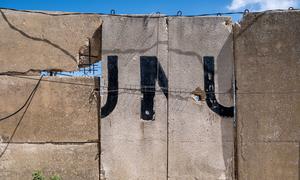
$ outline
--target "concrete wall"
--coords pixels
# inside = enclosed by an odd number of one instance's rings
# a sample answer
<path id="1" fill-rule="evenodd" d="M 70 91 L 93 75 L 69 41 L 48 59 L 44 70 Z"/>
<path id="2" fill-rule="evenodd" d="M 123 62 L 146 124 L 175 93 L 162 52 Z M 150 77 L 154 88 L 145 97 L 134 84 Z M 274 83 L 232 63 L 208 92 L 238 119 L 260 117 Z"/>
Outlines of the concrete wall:
<path id="1" fill-rule="evenodd" d="M 154 106 L 155 114 L 151 120 L 147 121 L 141 119 L 141 100 L 143 97 L 140 90 L 141 85 L 140 71 L 141 73 L 141 56 L 156 56 L 158 61 L 166 73 L 168 61 L 167 44 L 167 40 L 168 36 L 166 22 L 166 18 L 136 17 L 115 17 L 107 16 L 103 18 L 104 22 L 103 27 L 103 60 L 102 64 L 103 70 L 103 79 L 102 86 L 109 87 L 108 68 L 108 64 L 112 59 L 108 60 L 108 56 L 117 56 L 118 60 L 118 72 L 116 70 L 112 71 L 110 76 L 115 76 L 118 74 L 118 81 L 119 91 L 118 95 L 107 92 L 107 88 L 103 89 L 103 95 L 101 113 L 101 158 L 102 174 L 103 178 L 112 179 L 166 179 L 167 173 L 167 100 L 163 93 L 157 92 L 154 99 Z M 106 107 L 113 106 L 114 102 L 107 97 L 118 96 L 116 107 L 109 112 Z M 161 88 L 156 84 L 156 90 L 161 91 Z"/>
<path id="2" fill-rule="evenodd" d="M 0 72 L 14 71 L 21 72 L 26 72 L 30 70 L 51 70 L 49 69 L 68 71 L 72 71 L 76 70 L 79 64 L 87 64 L 87 57 L 89 54 L 88 47 L 90 39 L 91 55 L 92 56 L 91 61 L 99 60 L 101 56 L 101 28 L 102 20 L 96 15 L 78 15 L 58 16 L 57 13 L 43 14 L 36 14 L 19 12 L 7 10 L 0 10 L 0 30 L 1 34 L 0 43 L 0 51 L 1 63 Z"/>
<path id="3" fill-rule="evenodd" d="M 44 77 L 28 107 L 23 108 L 20 112 L 9 118 L 0 121 L 0 179 L 31 179 L 31 174 L 36 170 L 42 170 L 47 176 L 58 174 L 64 179 L 99 179 L 99 119 L 94 90 L 95 86 L 94 78 Z M 44 70 L 55 71 L 73 71 L 86 64 L 93 63 L 101 58 L 101 29 L 102 19 L 96 15 L 67 15 L 63 16 L 56 12 L 28 13 L 5 10 L 0 10 L 0 60 L 1 64 L 0 69 L 0 119 L 18 110 L 23 105 L 38 82 L 40 71 Z"/>
<path id="4" fill-rule="evenodd" d="M 1 154 L 0 161 L 0 179 L 31 179 L 31 175 L 34 170 L 41 170 L 47 175 L 59 174 L 65 179 L 98 179 L 99 175 L 98 162 L 97 156 L 98 152 L 98 117 L 96 101 L 90 101 L 90 95 L 94 88 L 94 78 L 77 78 L 45 77 L 39 86 L 29 106 L 10 118 L 0 121 L 0 150 Z M 6 116 L 14 112 L 23 105 L 37 83 L 40 77 L 26 76 L 0 76 L 0 110 L 1 118 Z"/>
<path id="5" fill-rule="evenodd" d="M 236 71 L 237 83 L 237 113 L 238 125 L 237 129 L 238 153 L 238 167 L 239 179 L 247 180 L 258 179 L 283 179 L 296 180 L 300 178 L 299 169 L 300 113 L 300 97 L 299 93 L 300 85 L 300 43 L 299 39 L 300 33 L 300 11 L 287 11 L 283 12 L 253 13 L 247 15 L 242 22 L 240 27 L 236 27 L 235 36 Z"/>
<path id="6" fill-rule="evenodd" d="M 247 14 L 241 24 L 233 26 L 229 17 L 164 17 L 156 15 L 142 16 L 68 15 L 62 16 L 57 13 L 32 14 L 5 10 L 1 10 L 0 23 L 0 76 L 0 118 L 14 112 L 25 103 L 26 99 L 38 81 L 40 70 L 63 71 L 76 70 L 78 66 L 97 61 L 102 57 L 103 75 L 101 81 L 101 112 L 96 96 L 94 79 L 85 77 L 44 77 L 33 98 L 28 109 L 0 122 L 0 154 L 0 179 L 30 179 L 33 170 L 41 169 L 46 175 L 59 174 L 65 179 L 150 179 L 250 179 L 299 179 L 299 174 L 300 108 L 299 95 L 300 81 L 299 66 L 299 11 L 273 12 Z M 237 82 L 237 115 L 235 118 L 233 90 L 234 74 Z M 234 120 L 238 121 L 235 129 Z"/>
<path id="7" fill-rule="evenodd" d="M 93 143 L 75 144 L 60 144 L 60 145 L 48 143 L 46 144 L 29 144 L 23 143 L 17 144 L 11 143 L 7 149 L 5 155 L 1 158 L 0 171 L 0 178 L 4 180 L 15 180 L 32 179 L 32 174 L 34 170 L 41 170 L 45 176 L 49 177 L 56 174 L 60 175 L 64 179 L 72 179 L 77 180 L 88 179 L 95 180 L 99 179 L 98 162 L 95 158 L 97 156 L 98 150 L 97 144 Z M 0 147 L 1 152 L 6 145 L 1 142 Z"/>
<path id="8" fill-rule="evenodd" d="M 206 101 L 218 101 L 212 106 L 216 106 L 219 103 L 227 107 L 233 106 L 232 88 L 233 66 L 232 35 L 232 25 L 229 17 L 178 17 L 169 19 L 169 85 L 170 97 L 168 106 L 169 140 L 169 163 L 169 178 L 174 180 L 187 179 L 233 179 L 233 146 L 233 118 L 224 116 L 217 113 L 211 109 Z M 214 56 L 214 84 L 215 92 L 208 92 L 205 97 L 205 91 L 210 87 L 205 87 L 205 81 L 204 62 L 205 56 Z M 203 93 L 201 101 L 194 100 L 195 96 L 190 93 L 200 88 Z M 216 99 L 212 100 L 214 94 L 216 95 Z"/>
<path id="9" fill-rule="evenodd" d="M 231 28 L 230 18 L 224 17 L 197 17 L 193 18 L 175 17 L 170 18 L 158 17 L 119 17 L 103 16 L 103 76 L 101 84 L 105 87 L 103 90 L 101 128 L 101 164 L 103 178 L 112 179 L 167 179 L 191 179 L 195 178 L 202 179 L 233 179 L 233 119 L 229 117 L 223 117 L 211 110 L 205 101 L 196 102 L 193 98 L 192 92 L 198 87 L 204 92 L 204 75 L 202 57 L 212 55 L 215 59 L 215 82 L 217 101 L 225 106 L 232 106 L 232 72 L 233 60 Z M 148 101 L 141 92 L 143 76 L 142 56 L 156 56 L 158 61 L 155 88 L 154 108 L 155 114 L 151 120 L 141 118 L 143 108 L 142 101 Z M 114 93 L 112 86 L 114 78 L 118 79 L 119 94 Z M 107 63 L 118 57 L 118 68 L 111 71 L 112 65 Z M 167 79 L 167 83 L 163 84 L 163 74 Z M 162 92 L 163 88 L 168 92 L 167 96 Z M 112 99 L 118 95 L 117 101 Z M 149 72 L 151 67 L 147 66 Z"/>

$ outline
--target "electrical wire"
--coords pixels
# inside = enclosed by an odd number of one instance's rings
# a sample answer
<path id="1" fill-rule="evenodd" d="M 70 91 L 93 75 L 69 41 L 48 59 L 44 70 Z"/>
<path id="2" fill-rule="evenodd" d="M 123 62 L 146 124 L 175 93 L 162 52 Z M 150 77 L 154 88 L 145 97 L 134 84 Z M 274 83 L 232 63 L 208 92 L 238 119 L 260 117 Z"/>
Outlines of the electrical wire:
<path id="1" fill-rule="evenodd" d="M 93 13 L 89 12 L 85 13 L 81 12 L 59 13 L 57 12 L 49 13 L 45 11 L 38 11 L 26 10 L 22 10 L 11 8 L 0 7 L 0 9 L 5 10 L 15 11 L 29 13 L 41 14 L 45 15 L 54 16 L 61 16 L 80 15 L 104 15 L 113 16 L 132 17 L 144 17 L 149 15 L 145 14 L 138 15 L 120 14 L 115 14 L 115 11 L 113 10 L 111 11 L 114 11 L 114 13 Z M 243 10 L 245 11 L 227 12 L 207 13 L 200 14 L 194 15 L 182 15 L 182 11 L 178 11 L 176 15 L 161 15 L 160 11 L 159 13 L 158 11 L 154 17 L 153 15 L 153 18 L 166 17 L 174 17 L 179 16 L 188 17 L 207 16 L 213 16 L 232 15 L 236 15 L 241 14 L 239 15 L 244 15 L 250 12 L 248 9 Z M 298 10 L 300 10 L 292 7 L 291 7 L 287 9 L 277 9 L 262 11 L 251 11 L 251 13 L 260 13 L 274 11 Z"/>
<path id="2" fill-rule="evenodd" d="M 43 77 L 44 76 L 41 76 L 38 82 L 30 94 L 25 102 L 18 110 L 11 114 L 5 117 L 1 118 L 0 117 L 0 121 L 2 121 L 11 117 L 15 115 L 21 111 L 25 106 L 26 108 L 26 106 L 34 94 L 38 87 Z"/>
<path id="3" fill-rule="evenodd" d="M 26 107 L 25 110 L 19 120 L 16 126 L 13 131 L 13 132 L 8 141 L 5 147 L 4 146 L 4 150 L 0 153 L 0 160 L 3 157 L 9 146 L 19 127 L 29 107 L 35 94 L 40 83 L 43 77 L 42 75 L 40 78 L 40 79 L 31 93 L 29 97 L 25 103 L 19 110 L 12 114 L 4 118 L 1 118 L 1 120 L 5 120 L 3 119 L 8 118 L 16 114 L 22 109 L 25 107 Z"/>
<path id="4" fill-rule="evenodd" d="M 105 86 L 100 86 L 101 90 L 100 93 L 102 94 L 106 94 L 112 92 L 123 90 L 123 92 L 121 93 L 135 94 L 131 92 L 140 92 L 141 90 L 140 86 L 136 85 L 126 85 L 130 87 L 119 87 L 118 90 L 106 90 L 109 88 Z M 269 91 L 265 92 L 261 91 L 249 91 L 247 92 L 237 91 L 236 94 L 240 95 L 257 94 L 255 95 L 262 94 L 300 94 L 300 91 Z M 193 94 L 193 91 L 186 89 L 179 89 L 181 88 L 176 89 L 172 89 L 165 87 L 160 87 L 160 89 L 158 90 L 144 90 L 147 92 L 154 92 L 161 93 L 163 89 L 164 90 L 168 90 L 169 95 L 176 94 Z M 66 82 L 54 80 L 47 79 L 43 79 L 40 81 L 43 81 L 51 83 L 56 83 L 69 85 L 80 86 L 90 87 L 94 87 L 94 84 L 77 83 L 71 82 Z M 40 80 L 35 78 L 31 77 L 16 75 L 10 75 L 12 74 L 8 75 L 8 76 L 17 78 L 35 80 Z M 229 92 L 206 92 L 206 94 L 219 94 L 221 95 L 232 94 L 231 91 L 227 91 Z M 154 88 L 154 86 L 144 86 L 141 88 Z M 137 88 L 132 88 L 135 86 Z"/>
<path id="5" fill-rule="evenodd" d="M 61 16 L 80 15 L 106 15 L 113 16 L 132 17 L 144 17 L 149 15 L 130 15 L 126 14 L 104 13 L 94 13 L 86 12 L 88 13 L 77 12 L 63 13 L 59 13 L 53 12 L 55 13 L 49 13 L 45 11 L 40 11 L 24 10 L 20 10 L 12 8 L 10 8 L 0 7 L 0 9 L 5 10 L 15 11 L 29 13 L 41 14 L 45 15 L 54 16 Z M 182 11 L 178 11 L 176 15 L 161 15 L 160 13 L 156 13 L 156 16 L 153 16 L 153 18 L 162 17 L 169 17 L 180 16 L 187 17 L 206 16 L 213 16 L 232 15 L 237 15 L 239 14 L 244 15 L 250 11 L 247 9 L 244 10 L 246 11 L 228 12 L 208 13 L 193 15 L 182 15 Z M 287 9 L 273 9 L 275 10 L 257 11 L 252 11 L 252 13 L 258 13 L 270 11 L 284 11 Z M 287 10 L 300 10 L 291 7 Z"/>

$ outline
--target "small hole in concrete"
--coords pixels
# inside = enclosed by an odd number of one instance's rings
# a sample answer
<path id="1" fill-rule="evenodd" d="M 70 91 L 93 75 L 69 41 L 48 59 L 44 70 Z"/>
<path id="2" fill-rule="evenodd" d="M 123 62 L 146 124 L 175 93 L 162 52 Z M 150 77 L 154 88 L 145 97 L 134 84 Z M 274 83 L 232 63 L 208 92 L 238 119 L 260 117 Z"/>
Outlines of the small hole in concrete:
<path id="1" fill-rule="evenodd" d="M 205 92 L 199 87 L 197 87 L 192 93 L 193 96 L 192 96 L 195 101 L 197 102 L 205 100 L 205 96 L 206 96 Z"/>

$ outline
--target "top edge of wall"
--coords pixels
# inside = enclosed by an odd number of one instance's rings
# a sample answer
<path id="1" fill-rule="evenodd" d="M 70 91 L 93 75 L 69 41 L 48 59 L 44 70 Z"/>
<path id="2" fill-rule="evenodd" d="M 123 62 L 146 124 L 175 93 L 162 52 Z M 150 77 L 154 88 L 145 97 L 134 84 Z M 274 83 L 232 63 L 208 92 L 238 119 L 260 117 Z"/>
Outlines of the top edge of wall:
<path id="1" fill-rule="evenodd" d="M 240 21 L 239 24 L 241 24 L 246 21 L 249 20 L 259 17 L 266 15 L 270 15 L 271 13 L 271 15 L 280 14 L 287 14 L 300 13 L 300 10 L 298 9 L 295 9 L 291 10 L 268 10 L 260 12 L 253 12 L 249 11 L 251 12 L 245 14 Z"/>
<path id="2" fill-rule="evenodd" d="M 7 13 L 27 14 L 30 13 L 34 14 L 53 15 L 95 15 L 107 17 L 111 16 L 116 17 L 123 17 L 142 18 L 146 18 L 144 17 L 153 18 L 165 17 L 180 18 L 195 18 L 193 17 L 202 18 L 210 18 L 212 17 L 217 18 L 215 17 L 222 18 L 231 18 L 231 16 L 227 16 L 223 15 L 220 16 L 216 15 L 204 15 L 206 16 L 198 15 L 171 15 L 155 13 L 147 14 L 118 14 L 100 13 L 92 12 L 94 13 L 82 12 L 73 12 L 57 11 L 53 11 L 33 10 L 20 10 L 5 8 L 0 8 L 1 11 L 5 11 Z"/>

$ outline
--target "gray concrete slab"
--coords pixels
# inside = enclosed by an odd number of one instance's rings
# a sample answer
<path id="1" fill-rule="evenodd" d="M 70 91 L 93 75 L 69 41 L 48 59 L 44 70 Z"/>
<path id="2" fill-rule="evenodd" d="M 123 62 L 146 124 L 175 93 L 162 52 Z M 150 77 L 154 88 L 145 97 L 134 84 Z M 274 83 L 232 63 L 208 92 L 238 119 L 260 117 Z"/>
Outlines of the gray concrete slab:
<path id="1" fill-rule="evenodd" d="M 299 91 L 300 78 L 300 74 L 299 70 L 300 66 L 299 60 L 300 52 L 300 43 L 297 39 L 299 33 L 300 23 L 300 11 L 290 11 L 280 12 L 272 11 L 274 12 L 248 14 L 241 23 L 240 27 L 236 26 L 236 47 L 235 51 L 236 55 L 237 76 L 238 86 L 240 92 L 291 92 Z"/>
<path id="2" fill-rule="evenodd" d="M 83 77 L 44 77 L 33 98 L 11 142 L 79 142 L 94 141 L 98 139 L 98 129 L 97 110 L 96 103 L 93 99 L 92 93 L 94 88 L 94 82 L 93 78 Z M 18 110 L 23 105 L 37 83 L 38 77 L 22 77 L 0 76 L 0 114 L 2 118 Z M 25 110 L 25 108 L 17 114 L 7 119 L 0 121 L 0 138 L 1 142 L 7 142 L 10 138 Z"/>
<path id="3" fill-rule="evenodd" d="M 229 107 L 233 106 L 232 86 L 233 68 L 232 29 L 231 21 L 229 17 L 169 17 L 169 88 L 170 93 L 169 104 L 169 159 L 168 163 L 169 171 L 169 179 L 233 179 L 233 166 L 234 162 L 233 157 L 233 118 L 229 117 L 223 117 L 211 110 L 205 101 L 210 95 L 202 96 L 202 101 L 195 100 L 192 92 L 199 88 L 205 95 L 204 82 L 204 56 L 214 56 L 214 71 L 215 75 L 214 79 L 216 100 L 222 105 Z"/>
<path id="4" fill-rule="evenodd" d="M 300 131 L 299 133 L 300 125 L 299 119 L 300 113 L 300 94 L 271 94 L 266 93 L 262 94 L 238 94 L 238 106 L 239 104 L 238 112 L 240 121 L 239 128 L 239 134 L 243 142 L 275 142 L 280 141 L 287 142 L 291 141 L 298 142 L 300 141 Z M 249 113 L 251 116 L 247 117 Z"/>
<path id="5" fill-rule="evenodd" d="M 99 178 L 98 159 L 94 159 L 97 155 L 98 151 L 97 144 L 91 143 L 87 144 L 74 145 L 36 144 L 10 144 L 4 154 L 0 160 L 0 179 L 7 180 L 17 180 L 32 179 L 32 173 L 37 170 L 42 171 L 44 175 L 48 177 L 52 176 L 56 174 L 61 176 L 63 180 L 64 179 L 80 180 L 84 179 L 89 180 L 98 180 Z M 0 143 L 0 151 L 1 153 L 7 144 Z"/>
<path id="6" fill-rule="evenodd" d="M 240 179 L 250 180 L 251 179 L 277 180 L 287 179 L 290 180 L 295 180 L 299 179 L 299 167 L 298 163 L 299 153 L 299 142 L 261 142 L 249 143 L 245 142 L 242 146 L 239 146 L 238 153 L 240 158 L 239 165 L 239 175 Z"/>
<path id="7" fill-rule="evenodd" d="M 167 77 L 167 40 L 168 36 L 166 22 L 166 18 L 138 17 L 122 17 L 104 16 L 100 18 L 104 19 L 103 28 L 103 60 L 102 64 L 103 70 L 102 86 L 106 87 L 102 90 L 102 105 L 101 112 L 103 116 L 101 119 L 101 154 L 102 174 L 103 178 L 131 180 L 140 179 L 146 180 L 159 179 L 166 179 L 167 175 L 167 99 L 162 92 L 156 80 L 156 90 L 153 109 L 155 113 L 152 120 L 143 120 L 141 117 L 141 101 L 143 97 L 141 90 L 141 71 L 154 70 L 147 66 L 141 69 L 141 56 L 151 56 L 150 60 L 145 62 L 155 62 L 155 56 Z M 109 70 L 114 65 L 108 63 L 115 62 L 117 56 L 118 71 L 114 69 L 109 77 L 116 77 L 118 73 L 118 98 L 114 108 L 107 108 L 114 106 L 114 101 L 110 98 L 117 95 L 107 92 L 110 85 L 108 76 Z M 162 75 L 158 72 L 153 76 L 158 79 L 157 75 Z"/>
<path id="8" fill-rule="evenodd" d="M 78 64 L 86 63 L 86 56 L 79 56 L 79 54 L 88 55 L 88 50 L 87 46 L 90 38 L 91 56 L 92 63 L 101 58 L 101 27 L 102 21 L 98 15 L 77 15 L 57 16 L 60 13 L 54 13 L 56 16 L 45 14 L 27 13 L 1 9 L 0 14 L 0 57 L 1 63 L 0 72 L 14 71 L 21 72 L 26 72 L 30 70 L 43 70 L 50 69 L 68 71 L 73 71 L 77 69 Z M 52 12 L 44 12 L 48 14 Z"/>
<path id="9" fill-rule="evenodd" d="M 299 179 L 299 153 L 300 123 L 299 119 L 300 105 L 300 95 L 299 97 L 300 84 L 299 41 L 300 15 L 299 11 L 273 11 L 261 13 L 250 13 L 245 16 L 240 26 L 235 26 L 235 33 L 236 75 L 238 91 L 237 92 L 237 112 L 238 124 L 237 128 L 238 154 L 238 171 L 240 179 Z"/>

